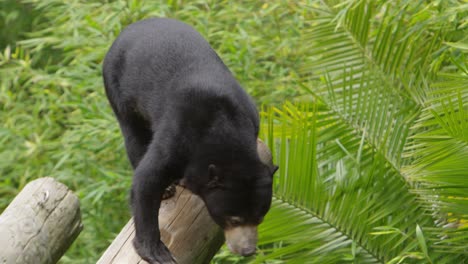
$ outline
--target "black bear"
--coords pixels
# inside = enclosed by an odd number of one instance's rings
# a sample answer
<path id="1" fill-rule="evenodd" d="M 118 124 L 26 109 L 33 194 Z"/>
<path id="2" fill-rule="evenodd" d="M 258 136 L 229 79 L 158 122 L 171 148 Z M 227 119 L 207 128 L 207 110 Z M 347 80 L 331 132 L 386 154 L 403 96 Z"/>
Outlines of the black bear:
<path id="1" fill-rule="evenodd" d="M 272 177 L 277 168 L 272 163 L 262 161 L 257 149 L 257 138 L 259 130 L 259 115 L 253 102 L 215 52 L 199 33 L 187 24 L 172 19 L 154 18 L 140 21 L 130 25 L 119 35 L 106 55 L 103 65 L 103 74 L 107 97 L 117 118 L 124 137 L 128 157 L 134 169 L 134 175 L 131 192 L 131 204 L 136 231 L 134 246 L 139 255 L 150 263 L 174 263 L 172 255 L 161 241 L 158 223 L 158 212 L 165 189 L 175 181 L 182 180 L 187 188 L 203 199 L 213 220 L 224 229 L 228 246 L 232 252 L 246 256 L 255 253 L 257 233 L 256 228 L 269 209 L 272 197 Z"/>

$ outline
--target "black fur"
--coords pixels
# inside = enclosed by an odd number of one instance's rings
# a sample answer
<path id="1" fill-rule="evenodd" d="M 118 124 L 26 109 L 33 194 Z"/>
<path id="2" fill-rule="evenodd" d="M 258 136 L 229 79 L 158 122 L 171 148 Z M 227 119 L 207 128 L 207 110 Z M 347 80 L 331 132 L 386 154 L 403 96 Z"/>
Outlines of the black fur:
<path id="1" fill-rule="evenodd" d="M 172 19 L 156 18 L 141 21 L 128 26 L 119 36 L 110 49 L 104 61 L 103 70 L 106 93 L 121 127 L 129 159 L 134 169 L 134 176 L 131 193 L 131 203 L 136 229 L 135 248 L 142 257 L 151 263 L 171 261 L 171 255 L 160 239 L 158 224 L 158 211 L 165 188 L 178 179 L 182 178 L 185 186 L 204 200 L 212 217 L 220 226 L 224 227 L 227 216 L 243 216 L 248 223 L 258 224 L 269 209 L 271 201 L 272 170 L 260 161 L 256 149 L 256 143 L 259 127 L 259 117 L 255 105 L 208 43 L 192 27 Z"/>

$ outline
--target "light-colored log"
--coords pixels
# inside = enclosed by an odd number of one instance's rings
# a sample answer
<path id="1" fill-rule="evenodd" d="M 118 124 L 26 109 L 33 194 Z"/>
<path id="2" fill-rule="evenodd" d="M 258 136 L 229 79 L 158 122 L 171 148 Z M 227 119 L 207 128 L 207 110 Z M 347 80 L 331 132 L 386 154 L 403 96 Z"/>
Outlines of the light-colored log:
<path id="1" fill-rule="evenodd" d="M 202 200 L 188 190 L 178 186 L 176 193 L 172 198 L 162 201 L 159 216 L 159 223 L 162 240 L 169 249 L 179 264 L 194 264 L 209 263 L 212 258 L 224 242 L 224 236 L 222 230 L 211 218 Z M 108 248 L 97 263 L 102 264 L 142 264 L 147 262 L 141 259 L 135 251 L 132 244 L 135 232 L 132 219 L 130 220 Z"/>
<path id="2" fill-rule="evenodd" d="M 5 264 L 42 264 L 56 263 L 70 246 L 82 229 L 81 219 L 78 199 L 66 186 L 56 181 L 52 178 L 47 177 L 35 180 L 27 184 L 24 188 L 13 200 L 0 216 L 0 263 Z"/>

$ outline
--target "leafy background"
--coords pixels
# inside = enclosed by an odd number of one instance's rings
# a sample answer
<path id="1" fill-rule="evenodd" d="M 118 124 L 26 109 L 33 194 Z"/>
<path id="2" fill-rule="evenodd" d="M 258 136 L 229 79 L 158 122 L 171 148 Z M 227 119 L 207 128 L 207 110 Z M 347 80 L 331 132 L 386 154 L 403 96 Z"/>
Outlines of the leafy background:
<path id="1" fill-rule="evenodd" d="M 242 258 L 232 255 L 223 247 L 212 263 L 468 263 L 468 19 L 468 1 L 364 0 L 330 1 L 166 1 L 2 0 L 0 4 L 0 108 L 0 210 L 4 208 L 26 183 L 37 177 L 52 176 L 68 185 L 80 198 L 85 229 L 60 263 L 94 263 L 130 217 L 127 202 L 131 176 L 118 126 L 103 93 L 101 62 L 112 41 L 126 25 L 147 17 L 162 16 L 177 18 L 194 26 L 211 44 L 248 92 L 253 96 L 262 112 L 262 136 L 268 143 L 280 168 L 275 178 L 273 206 L 260 228 L 259 252 L 256 257 Z"/>

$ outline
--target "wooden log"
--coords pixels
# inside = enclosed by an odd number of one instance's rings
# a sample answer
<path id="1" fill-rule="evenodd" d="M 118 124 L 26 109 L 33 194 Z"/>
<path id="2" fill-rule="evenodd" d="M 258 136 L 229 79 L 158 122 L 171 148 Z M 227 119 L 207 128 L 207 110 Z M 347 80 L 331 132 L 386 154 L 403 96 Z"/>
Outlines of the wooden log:
<path id="1" fill-rule="evenodd" d="M 187 189 L 177 186 L 176 194 L 172 198 L 162 201 L 159 216 L 159 223 L 162 240 L 174 256 L 179 264 L 194 264 L 209 263 L 212 258 L 224 242 L 224 237 L 222 229 L 211 219 L 203 201 L 197 196 L 193 194 Z M 133 224 L 133 220 L 130 220 L 101 257 L 97 264 L 142 264 L 147 262 L 141 259 L 134 249 L 132 243 L 135 233 Z"/>
<path id="2" fill-rule="evenodd" d="M 0 216 L 0 263 L 5 264 L 15 263 L 30 264 L 56 263 L 70 246 L 82 229 L 81 219 L 78 199 L 66 186 L 56 181 L 53 178 L 48 177 L 35 180 L 27 184 L 4 211 Z"/>

